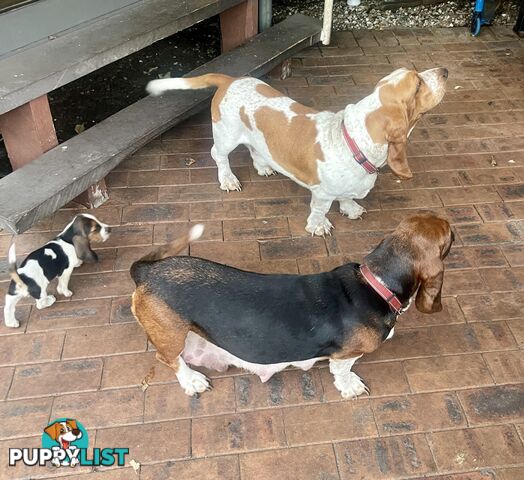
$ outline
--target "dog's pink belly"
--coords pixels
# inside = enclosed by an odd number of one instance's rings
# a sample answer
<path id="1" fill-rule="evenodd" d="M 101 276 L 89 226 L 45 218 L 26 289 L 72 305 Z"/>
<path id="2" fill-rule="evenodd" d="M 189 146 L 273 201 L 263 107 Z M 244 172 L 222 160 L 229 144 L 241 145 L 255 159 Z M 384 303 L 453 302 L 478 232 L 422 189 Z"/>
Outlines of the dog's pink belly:
<path id="1" fill-rule="evenodd" d="M 259 364 L 247 362 L 235 356 L 223 349 L 207 341 L 193 332 L 189 332 L 182 355 L 183 359 L 194 366 L 200 366 L 219 371 L 225 371 L 229 366 L 233 366 L 247 370 L 259 376 L 262 382 L 269 380 L 273 375 L 289 366 L 294 366 L 303 370 L 309 370 L 317 361 L 321 360 L 325 357 L 293 362 L 286 362 L 274 364 Z"/>

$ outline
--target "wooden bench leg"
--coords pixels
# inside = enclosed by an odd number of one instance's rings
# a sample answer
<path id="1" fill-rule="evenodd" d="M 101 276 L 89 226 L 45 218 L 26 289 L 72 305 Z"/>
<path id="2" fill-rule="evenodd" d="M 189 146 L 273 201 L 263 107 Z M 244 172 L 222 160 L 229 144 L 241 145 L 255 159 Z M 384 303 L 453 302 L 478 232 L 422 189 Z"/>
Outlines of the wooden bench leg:
<path id="1" fill-rule="evenodd" d="M 258 0 L 246 0 L 246 1 L 221 13 L 220 15 L 221 35 L 221 44 L 222 52 L 226 52 L 244 43 L 250 38 L 254 36 L 258 33 Z"/>
<path id="2" fill-rule="evenodd" d="M 43 95 L 0 116 L 0 129 L 12 167 L 14 171 L 32 161 L 58 144 L 48 100 L 47 95 Z M 103 179 L 76 198 L 76 201 L 89 208 L 93 208 L 99 206 L 107 200 L 107 188 Z"/>

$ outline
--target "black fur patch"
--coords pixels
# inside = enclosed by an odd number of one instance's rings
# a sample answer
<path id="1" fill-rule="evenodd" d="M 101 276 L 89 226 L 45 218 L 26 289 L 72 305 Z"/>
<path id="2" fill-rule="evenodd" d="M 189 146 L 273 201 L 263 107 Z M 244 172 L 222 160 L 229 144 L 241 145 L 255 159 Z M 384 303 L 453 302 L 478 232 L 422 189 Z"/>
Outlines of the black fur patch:
<path id="1" fill-rule="evenodd" d="M 29 260 L 36 260 L 41 267 L 46 278 L 50 281 L 59 276 L 69 267 L 69 261 L 67 256 L 60 245 L 53 243 L 49 243 L 29 254 L 27 258 L 22 263 L 20 266 L 21 269 Z M 55 254 L 57 258 L 53 258 L 45 253 L 46 248 L 52 250 Z"/>

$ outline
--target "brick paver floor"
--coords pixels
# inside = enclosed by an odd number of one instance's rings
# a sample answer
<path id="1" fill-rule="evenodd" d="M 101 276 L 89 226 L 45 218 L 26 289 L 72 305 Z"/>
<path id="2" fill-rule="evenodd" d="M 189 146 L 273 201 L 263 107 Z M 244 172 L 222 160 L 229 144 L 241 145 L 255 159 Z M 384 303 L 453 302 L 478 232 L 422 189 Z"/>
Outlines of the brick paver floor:
<path id="1" fill-rule="evenodd" d="M 524 409 L 522 349 L 524 338 L 524 45 L 507 27 L 484 28 L 480 39 L 472 39 L 464 29 L 371 31 L 335 34 L 332 47 L 311 47 L 294 60 L 293 77 L 273 84 L 294 98 L 318 108 L 337 109 L 370 93 L 376 81 L 399 66 L 421 69 L 445 65 L 450 71 L 449 90 L 442 104 L 419 122 L 409 141 L 409 161 L 415 175 L 412 181 L 400 183 L 387 171 L 380 174 L 377 186 L 362 203 L 369 210 L 362 220 L 349 221 L 333 210 L 330 217 L 336 228 L 333 237 L 313 238 L 304 231 L 310 193 L 281 176 L 258 177 L 245 150 L 232 154 L 232 164 L 244 187 L 242 192 L 224 193 L 218 189 L 216 170 L 209 154 L 211 139 L 208 111 L 156 139 L 109 175 L 111 201 L 95 212 L 102 220 L 115 226 L 113 237 L 99 250 L 101 262 L 77 269 L 70 284 L 75 295 L 39 312 L 30 301 L 17 308 L 22 327 L 16 331 L 0 325 L 0 478 L 139 479 L 304 480 L 437 478 L 441 480 L 522 480 L 524 476 Z M 355 368 L 370 387 L 371 396 L 344 402 L 335 390 L 325 362 L 306 372 L 289 369 L 262 385 L 258 378 L 233 369 L 225 374 L 211 373 L 215 390 L 193 399 L 183 395 L 172 371 L 157 362 L 129 308 L 132 285 L 127 271 L 132 261 L 156 244 L 161 244 L 186 231 L 192 221 L 206 224 L 205 238 L 191 246 L 191 254 L 262 272 L 310 273 L 330 269 L 350 259 L 357 261 L 403 218 L 421 208 L 433 210 L 451 220 L 457 240 L 446 262 L 444 312 L 428 316 L 413 309 L 400 319 L 394 340 L 360 361 Z M 44 425 L 58 417 L 74 417 L 89 431 L 91 447 L 130 447 L 130 457 L 142 465 L 139 478 L 130 467 L 93 472 L 90 468 L 7 468 L 7 447 L 38 447 Z M 47 241 L 70 219 L 75 210 L 65 208 L 16 239 L 19 255 Z M 11 236 L 0 234 L 0 253 L 4 258 Z M 0 303 L 7 284 L 4 264 Z M 140 385 L 148 373 L 149 388 Z"/>

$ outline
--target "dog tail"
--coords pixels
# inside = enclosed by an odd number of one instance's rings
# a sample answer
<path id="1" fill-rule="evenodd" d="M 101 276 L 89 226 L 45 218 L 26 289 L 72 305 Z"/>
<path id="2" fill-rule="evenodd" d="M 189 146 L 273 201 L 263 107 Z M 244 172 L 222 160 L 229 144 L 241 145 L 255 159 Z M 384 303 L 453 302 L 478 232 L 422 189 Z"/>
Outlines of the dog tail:
<path id="1" fill-rule="evenodd" d="M 187 234 L 174 240 L 171 242 L 152 251 L 133 263 L 130 270 L 131 276 L 136 283 L 140 281 L 140 266 L 146 263 L 150 263 L 177 255 L 181 252 L 192 242 L 200 238 L 204 231 L 204 224 L 197 224 L 190 228 Z"/>
<path id="2" fill-rule="evenodd" d="M 16 255 L 15 243 L 13 242 L 10 247 L 8 253 L 9 274 L 11 278 L 19 288 L 26 289 L 27 285 L 23 282 L 19 275 L 17 270 Z"/>
<path id="3" fill-rule="evenodd" d="M 233 77 L 223 74 L 211 73 L 200 76 L 184 78 L 171 78 L 152 80 L 147 84 L 146 89 L 149 94 L 153 96 L 158 96 L 169 90 L 186 90 L 201 89 L 211 87 L 218 87 L 218 88 L 229 85 L 233 81 Z"/>

